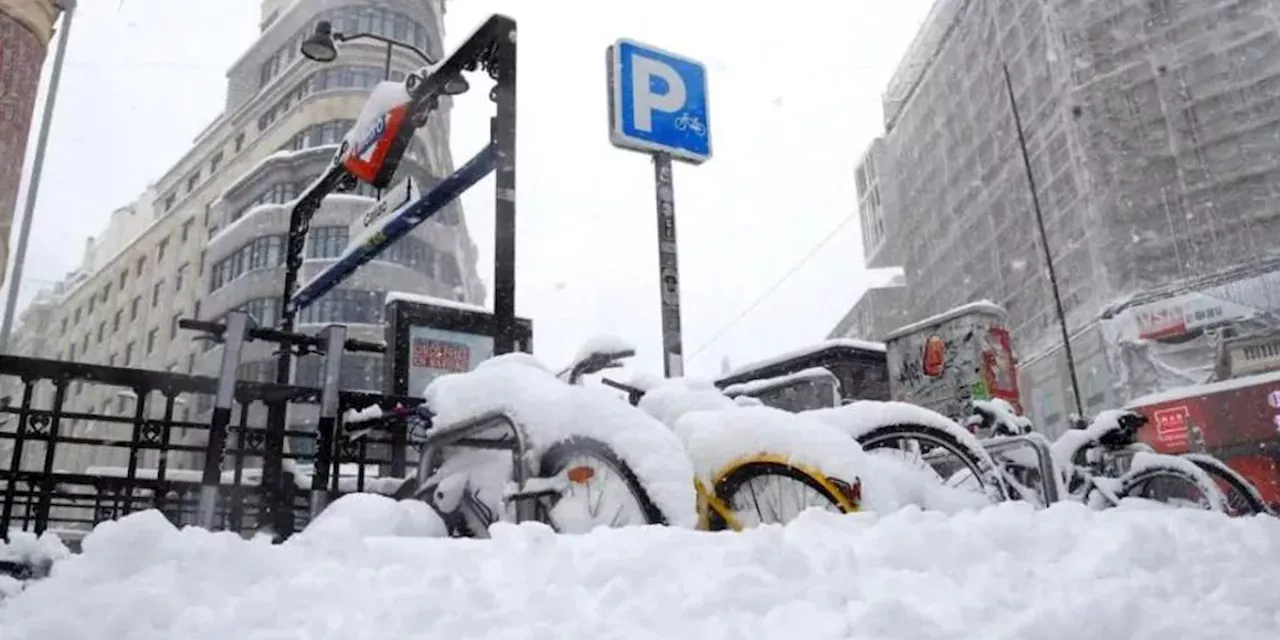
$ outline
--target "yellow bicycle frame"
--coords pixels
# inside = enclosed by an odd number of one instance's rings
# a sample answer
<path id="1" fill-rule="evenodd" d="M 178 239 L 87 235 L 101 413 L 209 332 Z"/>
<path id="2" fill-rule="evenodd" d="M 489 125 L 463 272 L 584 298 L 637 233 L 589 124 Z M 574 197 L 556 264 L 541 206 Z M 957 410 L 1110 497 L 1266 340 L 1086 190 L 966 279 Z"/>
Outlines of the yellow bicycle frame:
<path id="1" fill-rule="evenodd" d="M 711 487 L 717 486 L 728 475 L 746 465 L 755 463 L 776 464 L 786 466 L 806 476 L 836 499 L 837 505 L 843 513 L 853 513 L 859 511 L 859 505 L 850 500 L 828 477 L 815 467 L 796 462 L 783 455 L 763 453 L 741 457 L 735 460 L 717 472 L 712 481 Z M 712 511 L 719 515 L 733 531 L 742 531 L 742 525 L 733 514 L 733 510 L 726 504 L 699 478 L 695 478 L 695 488 L 698 500 L 698 529 L 709 530 L 709 519 Z"/>

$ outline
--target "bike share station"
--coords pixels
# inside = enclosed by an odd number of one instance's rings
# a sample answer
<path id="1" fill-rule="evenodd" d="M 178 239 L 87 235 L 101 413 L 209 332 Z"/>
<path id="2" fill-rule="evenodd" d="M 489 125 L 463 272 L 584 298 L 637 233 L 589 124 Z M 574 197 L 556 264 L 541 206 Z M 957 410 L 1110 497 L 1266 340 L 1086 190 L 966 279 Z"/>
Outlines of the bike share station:
<path id="1" fill-rule="evenodd" d="M 402 83 L 384 82 L 376 88 L 357 122 L 366 128 L 349 133 L 325 173 L 303 192 L 292 210 L 286 244 L 285 273 L 279 329 L 255 328 L 245 312 L 231 312 L 224 324 L 183 320 L 181 327 L 206 332 L 225 344 L 207 447 L 207 461 L 223 459 L 236 388 L 241 345 L 248 339 L 270 340 L 281 344 L 275 384 L 290 385 L 294 357 L 315 352 L 323 357 L 316 452 L 310 485 L 309 510 L 313 518 L 339 490 L 338 461 L 334 447 L 343 433 L 339 384 L 342 356 L 348 351 L 383 353 L 388 370 L 385 411 L 405 408 L 405 399 L 422 394 L 426 380 L 447 371 L 471 367 L 487 357 L 531 348 L 532 324 L 515 316 L 516 184 L 516 22 L 497 13 L 486 20 L 444 60 L 407 76 Z M 387 344 L 371 344 L 347 339 L 344 325 L 329 325 L 318 337 L 295 333 L 296 316 L 491 173 L 496 174 L 495 205 L 494 310 L 469 309 L 444 301 L 401 296 L 388 301 Z M 495 83 L 488 96 L 495 105 L 489 143 L 426 193 L 419 194 L 411 181 L 390 185 L 414 131 L 424 125 L 443 97 L 467 92 L 466 72 L 484 71 Z M 299 286 L 298 281 L 310 220 L 329 194 L 352 190 L 359 180 L 387 193 L 358 223 L 366 228 L 330 266 Z M 282 493 L 287 404 L 269 405 L 262 475 L 263 494 Z M 204 469 L 197 524 L 213 529 L 222 464 L 208 463 Z M 340 36 L 323 21 L 303 44 L 304 54 L 319 61 L 333 61 Z M 390 475 L 403 476 L 406 470 L 407 429 L 403 420 L 390 428 Z M 285 495 L 264 496 L 277 513 L 271 520 L 277 532 L 292 532 L 289 501 Z"/>

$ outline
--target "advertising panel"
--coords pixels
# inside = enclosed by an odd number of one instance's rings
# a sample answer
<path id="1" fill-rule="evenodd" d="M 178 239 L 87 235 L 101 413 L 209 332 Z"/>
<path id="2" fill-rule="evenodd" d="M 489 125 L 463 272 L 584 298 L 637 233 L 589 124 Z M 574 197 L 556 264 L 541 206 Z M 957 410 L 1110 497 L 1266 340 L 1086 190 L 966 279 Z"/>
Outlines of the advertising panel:
<path id="1" fill-rule="evenodd" d="M 465 372 L 473 369 L 481 362 L 493 356 L 494 340 L 491 336 L 439 329 L 428 326 L 410 326 L 409 331 L 409 343 L 408 390 L 411 395 L 420 395 L 432 380 L 444 374 Z"/>
<path id="2" fill-rule="evenodd" d="M 886 339 L 886 353 L 889 370 L 889 382 L 892 399 L 927 407 L 960 422 L 969 416 L 971 399 L 1005 398 L 1021 414 L 1016 364 L 1009 335 L 1004 326 L 1004 309 L 990 302 L 976 302 L 893 331 Z"/>

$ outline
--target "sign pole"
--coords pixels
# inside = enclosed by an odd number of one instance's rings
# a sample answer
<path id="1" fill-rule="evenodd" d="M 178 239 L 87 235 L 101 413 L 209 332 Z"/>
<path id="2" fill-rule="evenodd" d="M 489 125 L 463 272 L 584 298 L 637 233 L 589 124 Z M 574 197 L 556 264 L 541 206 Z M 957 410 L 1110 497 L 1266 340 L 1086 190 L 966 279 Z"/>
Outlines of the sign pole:
<path id="1" fill-rule="evenodd" d="M 671 155 L 664 152 L 653 153 L 657 218 L 659 275 L 664 362 L 664 373 L 667 378 L 683 377 L 683 357 L 678 257 Z"/>

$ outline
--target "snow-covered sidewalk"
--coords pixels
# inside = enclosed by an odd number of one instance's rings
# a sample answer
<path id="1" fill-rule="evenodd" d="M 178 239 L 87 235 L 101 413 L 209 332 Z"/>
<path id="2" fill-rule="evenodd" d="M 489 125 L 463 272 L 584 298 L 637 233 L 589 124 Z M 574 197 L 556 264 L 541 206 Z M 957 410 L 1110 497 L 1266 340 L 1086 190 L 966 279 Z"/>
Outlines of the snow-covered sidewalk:
<path id="1" fill-rule="evenodd" d="M 1227 639 L 1280 638 L 1280 519 L 1232 519 L 1206 512 L 1125 507 L 1099 513 L 1068 503 L 1038 513 L 1021 503 L 947 516 L 911 508 L 889 515 L 840 516 L 812 511 L 786 526 L 716 534 L 661 527 L 602 530 L 582 536 L 556 536 L 540 525 L 499 525 L 490 541 L 404 537 L 433 534 L 436 523 L 414 508 L 369 495 L 330 514 L 327 524 L 280 546 L 197 530 L 176 531 L 154 511 L 100 526 L 84 543 L 84 554 L 56 563 L 52 575 L 0 604 L 0 636 L 6 640 L 335 638 L 548 639 L 558 638 L 749 639 L 823 640 L 828 638 Z"/>

